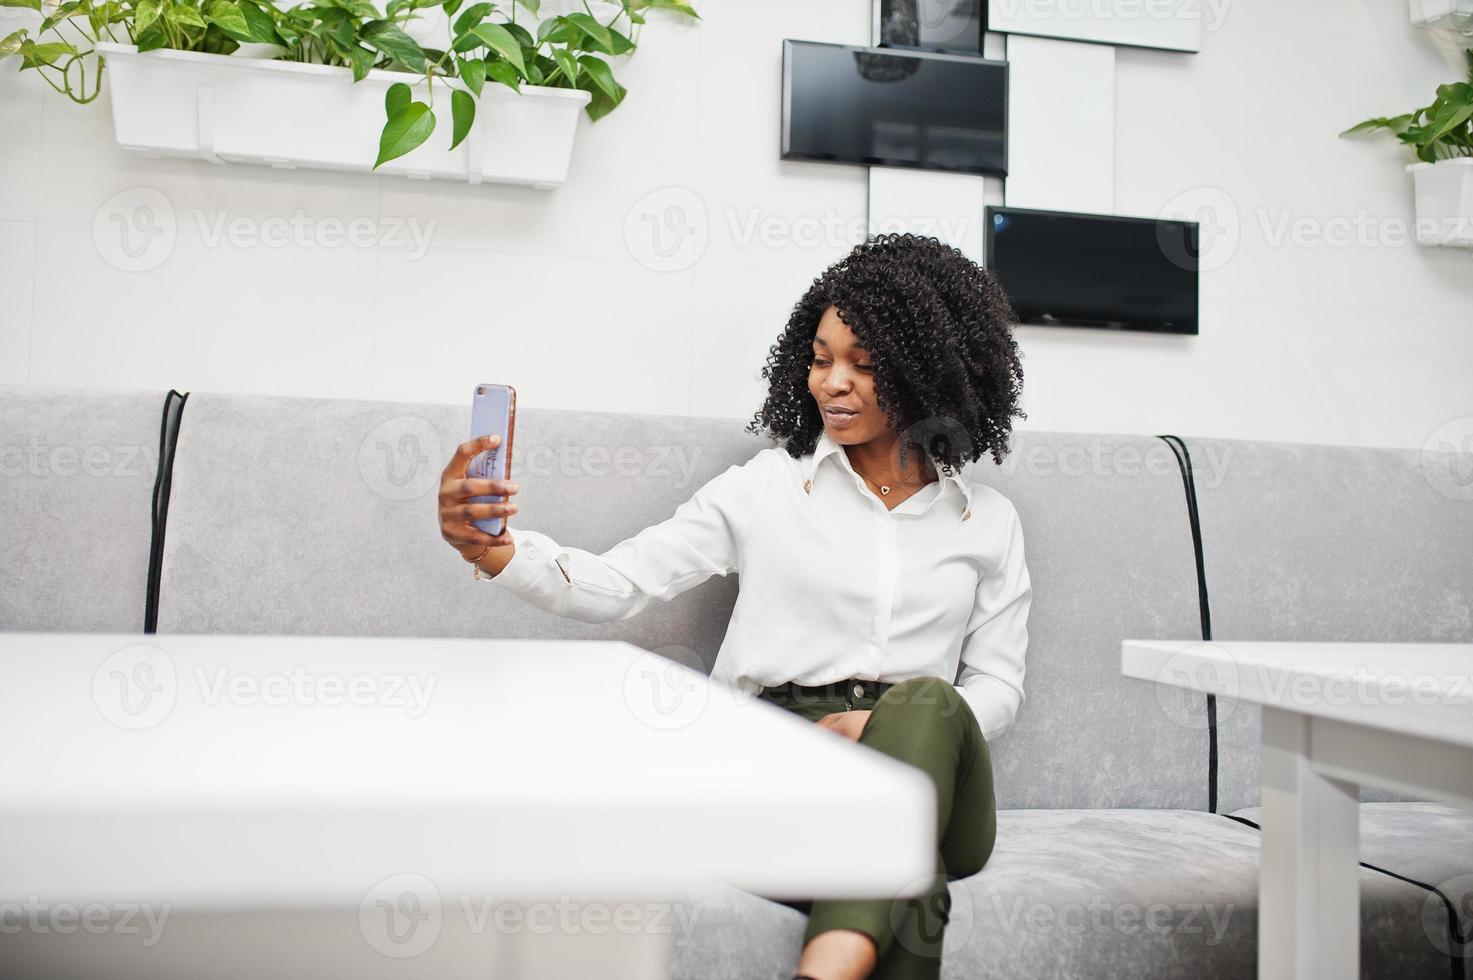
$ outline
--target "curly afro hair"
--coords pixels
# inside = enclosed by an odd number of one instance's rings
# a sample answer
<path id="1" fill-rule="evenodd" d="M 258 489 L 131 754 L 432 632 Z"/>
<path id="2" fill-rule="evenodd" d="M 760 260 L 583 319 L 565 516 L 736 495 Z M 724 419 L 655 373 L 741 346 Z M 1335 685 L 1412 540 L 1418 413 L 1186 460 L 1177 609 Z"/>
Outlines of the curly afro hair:
<path id="1" fill-rule="evenodd" d="M 1019 408 L 1022 385 L 1020 355 L 1011 330 L 1017 316 L 995 277 L 955 248 L 930 237 L 893 233 L 868 238 L 817 278 L 794 308 L 783 335 L 772 345 L 762 376 L 769 381 L 768 397 L 745 431 L 771 433 L 794 459 L 814 451 L 823 429 L 823 420 L 808 387 L 813 342 L 822 313 L 832 304 L 873 360 L 875 395 L 892 431 L 904 434 L 900 449 L 903 466 L 909 441 L 922 445 L 950 473 L 987 452 L 999 464 L 1008 452 L 1013 418 L 1027 418 Z"/>

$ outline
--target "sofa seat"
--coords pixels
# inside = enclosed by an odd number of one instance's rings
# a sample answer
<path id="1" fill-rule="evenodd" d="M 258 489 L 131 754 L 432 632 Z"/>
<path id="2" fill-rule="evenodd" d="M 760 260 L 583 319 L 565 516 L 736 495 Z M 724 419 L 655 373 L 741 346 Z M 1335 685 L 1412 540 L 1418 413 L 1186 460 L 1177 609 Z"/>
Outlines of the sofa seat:
<path id="1" fill-rule="evenodd" d="M 1223 816 L 1191 810 L 1097 809 L 1000 810 L 997 844 L 988 864 L 979 874 L 951 882 L 952 914 L 945 936 L 943 976 L 948 979 L 1116 977 L 1207 980 L 1255 976 L 1259 832 Z M 731 887 L 717 886 L 681 896 L 682 913 L 673 919 L 690 925 L 676 933 L 672 976 L 678 980 L 787 980 L 800 953 L 805 916 L 780 903 Z M 1361 869 L 1363 977 L 1448 977 L 1448 959 L 1422 934 L 1423 889 L 1367 869 Z"/>

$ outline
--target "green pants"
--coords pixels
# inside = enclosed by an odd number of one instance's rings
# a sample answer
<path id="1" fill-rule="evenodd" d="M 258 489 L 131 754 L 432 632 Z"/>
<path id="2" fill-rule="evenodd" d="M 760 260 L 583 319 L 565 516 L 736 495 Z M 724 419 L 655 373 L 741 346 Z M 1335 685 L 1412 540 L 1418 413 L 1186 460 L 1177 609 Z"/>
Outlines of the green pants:
<path id="1" fill-rule="evenodd" d="M 989 750 L 973 713 L 954 685 L 937 677 L 917 677 L 894 685 L 878 696 L 842 696 L 817 700 L 764 694 L 764 698 L 811 721 L 845 710 L 873 710 L 859 742 L 921 769 L 929 775 L 938 793 L 936 864 L 926 894 L 917 897 L 848 900 L 778 901 L 809 914 L 803 944 L 824 931 L 847 928 L 868 934 L 876 944 L 879 959 L 872 980 L 934 980 L 940 976 L 943 932 L 950 919 L 951 901 L 947 881 L 978 873 L 990 857 L 996 835 L 996 807 Z"/>

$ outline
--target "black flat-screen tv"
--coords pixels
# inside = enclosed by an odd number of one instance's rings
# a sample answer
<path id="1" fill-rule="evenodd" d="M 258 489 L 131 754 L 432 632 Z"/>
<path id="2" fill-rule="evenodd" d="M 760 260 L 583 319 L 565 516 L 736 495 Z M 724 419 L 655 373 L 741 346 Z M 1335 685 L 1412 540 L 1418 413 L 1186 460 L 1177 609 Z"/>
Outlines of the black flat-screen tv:
<path id="1" fill-rule="evenodd" d="M 872 37 L 878 37 L 881 46 L 910 48 L 977 55 L 982 53 L 982 40 L 986 30 L 986 0 L 872 0 L 873 16 Z"/>
<path id="2" fill-rule="evenodd" d="M 1080 326 L 1186 334 L 1198 334 L 1199 228 L 1197 222 L 1070 213 L 989 205 L 984 213 L 984 263 L 1006 292 L 1021 323 Z"/>
<path id="3" fill-rule="evenodd" d="M 781 157 L 785 160 L 807 160 L 904 167 L 1006 176 L 1007 63 L 970 56 L 783 40 Z"/>

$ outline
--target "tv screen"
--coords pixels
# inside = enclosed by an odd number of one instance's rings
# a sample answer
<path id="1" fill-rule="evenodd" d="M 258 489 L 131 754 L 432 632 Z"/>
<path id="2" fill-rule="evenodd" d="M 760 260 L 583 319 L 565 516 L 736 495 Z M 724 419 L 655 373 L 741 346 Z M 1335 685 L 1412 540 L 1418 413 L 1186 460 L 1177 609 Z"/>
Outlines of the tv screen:
<path id="1" fill-rule="evenodd" d="M 902 47 L 977 55 L 982 52 L 982 39 L 985 31 L 986 11 L 984 0 L 872 0 L 876 20 L 873 35 L 879 37 L 882 47 Z"/>
<path id="2" fill-rule="evenodd" d="M 993 206 L 985 208 L 984 231 L 985 264 L 1005 290 L 1022 324 L 1069 325 L 1188 334 L 1198 334 L 1199 226 L 1194 222 L 1067 213 Z"/>
<path id="3" fill-rule="evenodd" d="M 1006 172 L 1007 64 L 978 57 L 785 40 L 783 44 L 782 158 L 931 169 L 1003 176 Z"/>

